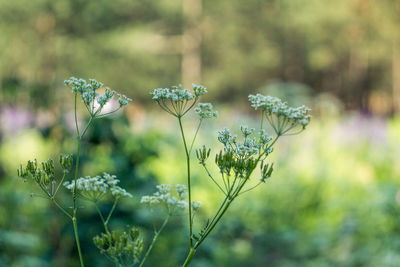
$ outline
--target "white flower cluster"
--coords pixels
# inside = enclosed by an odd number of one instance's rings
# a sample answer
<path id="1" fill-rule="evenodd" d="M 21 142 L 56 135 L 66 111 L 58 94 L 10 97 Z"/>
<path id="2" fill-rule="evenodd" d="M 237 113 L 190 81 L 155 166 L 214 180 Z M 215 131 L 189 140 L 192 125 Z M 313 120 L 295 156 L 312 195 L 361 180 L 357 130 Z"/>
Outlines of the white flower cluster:
<path id="1" fill-rule="evenodd" d="M 93 201 L 97 201 L 101 198 L 107 193 L 110 192 L 115 198 L 126 197 L 132 197 L 132 195 L 118 185 L 119 181 L 115 175 L 111 175 L 107 173 L 104 173 L 103 176 L 98 176 L 92 177 L 88 176 L 77 179 L 76 183 L 76 187 L 79 193 L 84 197 L 88 199 Z M 69 190 L 73 191 L 75 187 L 75 181 L 73 180 L 70 182 L 64 182 L 63 185 Z"/>
<path id="2" fill-rule="evenodd" d="M 182 185 L 175 185 L 175 189 L 177 193 L 177 197 L 171 194 L 171 185 L 167 184 L 156 185 L 157 191 L 153 195 L 149 196 L 143 196 L 140 203 L 151 204 L 165 204 L 170 211 L 176 208 L 181 209 L 185 209 L 188 204 L 186 200 L 187 190 L 186 186 Z"/>
<path id="3" fill-rule="evenodd" d="M 241 131 L 245 138 L 253 133 L 255 129 L 253 128 L 249 128 L 249 127 L 245 125 L 241 125 L 240 128 Z"/>
<path id="4" fill-rule="evenodd" d="M 189 101 L 193 99 L 194 98 L 192 93 L 187 89 L 182 89 L 181 85 L 177 86 L 172 86 L 172 88 L 171 89 L 167 88 L 159 88 L 152 90 L 154 91 L 149 94 L 153 95 L 152 99 L 157 101 L 164 100 L 170 100 L 174 102 L 178 102 Z"/>
<path id="5" fill-rule="evenodd" d="M 201 119 L 216 118 L 218 117 L 218 112 L 213 110 L 213 107 L 211 103 L 199 103 L 197 107 L 194 109 L 196 114 L 198 114 Z"/>
<path id="6" fill-rule="evenodd" d="M 104 106 L 116 96 L 118 97 L 118 101 L 121 108 L 133 100 L 124 95 L 120 94 L 115 91 L 110 89 L 109 87 L 105 87 L 105 91 L 102 95 L 98 91 L 99 89 L 104 87 L 104 84 L 95 80 L 96 79 L 90 79 L 87 81 L 81 78 L 72 77 L 64 81 L 64 84 L 70 87 L 73 93 L 78 93 L 81 95 L 82 101 L 86 106 L 91 115 L 95 115 L 99 113 Z M 100 106 L 95 110 L 95 103 L 96 103 Z"/>
<path id="7" fill-rule="evenodd" d="M 182 89 L 182 85 L 174 86 L 170 88 L 158 88 L 149 93 L 152 95 L 152 99 L 156 101 L 160 106 L 163 109 L 172 115 L 179 118 L 186 114 L 194 105 L 197 101 L 199 97 L 207 92 L 206 88 L 200 85 L 192 84 L 193 90 L 191 91 L 187 89 Z M 190 100 L 193 103 L 189 103 Z"/>
<path id="8" fill-rule="evenodd" d="M 268 115 L 274 115 L 285 118 L 293 125 L 297 124 L 301 125 L 305 128 L 309 123 L 312 115 L 309 115 L 310 109 L 304 105 L 296 108 L 292 107 L 289 107 L 287 103 L 276 97 L 266 96 L 259 94 L 256 95 L 249 95 L 249 101 L 251 102 L 251 106 L 257 110 L 262 110 Z"/>
<path id="9" fill-rule="evenodd" d="M 217 130 L 218 135 L 218 139 L 224 146 L 228 146 L 228 144 L 236 143 L 236 141 L 237 135 L 233 135 L 230 133 L 230 129 L 226 128 L 222 129 L 224 130 L 218 131 Z"/>
<path id="10" fill-rule="evenodd" d="M 156 186 L 157 190 L 153 195 L 147 196 L 143 196 L 141 199 L 141 203 L 152 205 L 162 204 L 166 205 L 169 212 L 172 213 L 177 209 L 184 209 L 188 207 L 187 196 L 187 185 L 177 184 L 175 186 L 175 190 L 176 194 L 173 193 L 171 189 L 171 185 L 167 184 L 161 184 Z M 193 209 L 196 210 L 201 207 L 201 203 L 199 202 L 192 201 Z"/>
<path id="11" fill-rule="evenodd" d="M 193 90 L 196 97 L 206 94 L 208 92 L 206 87 L 205 87 L 201 85 L 197 85 L 193 83 L 192 84 Z"/>
<path id="12" fill-rule="evenodd" d="M 255 129 L 244 125 L 243 124 L 240 128 L 244 138 L 243 142 L 237 142 L 237 135 L 232 135 L 229 128 L 225 128 L 221 131 L 217 131 L 218 135 L 218 139 L 224 146 L 224 151 L 231 152 L 237 156 L 247 158 L 260 152 L 261 151 L 265 152 L 266 156 L 272 152 L 272 147 L 269 146 L 269 143 L 272 139 L 272 137 L 266 135 L 264 130 L 259 131 L 258 137 L 248 137 L 252 135 Z"/>
<path id="13" fill-rule="evenodd" d="M 191 203 L 193 204 L 191 205 L 194 212 L 195 211 L 196 211 L 200 209 L 202 205 L 202 202 L 198 201 L 192 201 Z"/>

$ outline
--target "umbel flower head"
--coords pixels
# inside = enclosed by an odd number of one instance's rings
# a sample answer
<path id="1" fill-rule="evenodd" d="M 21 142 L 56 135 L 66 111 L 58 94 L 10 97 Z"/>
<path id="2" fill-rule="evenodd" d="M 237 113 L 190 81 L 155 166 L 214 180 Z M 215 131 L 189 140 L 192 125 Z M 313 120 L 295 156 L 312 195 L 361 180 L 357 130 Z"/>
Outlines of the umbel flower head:
<path id="1" fill-rule="evenodd" d="M 150 94 L 152 95 L 152 99 L 156 101 L 160 106 L 163 109 L 172 115 L 177 117 L 181 117 L 187 113 L 195 104 L 199 98 L 201 96 L 207 93 L 207 90 L 204 86 L 192 84 L 192 90 L 182 88 L 182 85 L 174 86 L 170 88 L 158 88 L 153 90 Z"/>
<path id="2" fill-rule="evenodd" d="M 119 108 L 109 113 L 112 113 L 116 111 L 131 102 L 132 100 L 124 95 L 120 94 L 113 90 L 108 87 L 104 87 L 104 84 L 95 80 L 96 79 L 90 79 L 87 81 L 81 78 L 72 77 L 64 81 L 64 84 L 71 88 L 73 93 L 80 95 L 82 100 L 91 116 L 93 117 L 101 115 L 100 113 L 105 105 L 109 102 L 116 97 L 119 104 Z M 103 94 L 101 94 L 97 91 L 102 88 L 105 90 Z"/>
<path id="3" fill-rule="evenodd" d="M 25 179 L 31 177 L 38 185 L 43 187 L 46 188 L 55 178 L 55 172 L 54 163 L 52 159 L 46 160 L 48 161 L 40 162 L 39 165 L 36 159 L 32 161 L 28 161 L 26 167 L 20 166 L 17 171 L 18 176 Z"/>
<path id="4" fill-rule="evenodd" d="M 47 197 L 50 197 L 55 195 L 59 186 L 56 186 L 57 183 L 55 175 L 55 170 L 54 161 L 51 159 L 38 163 L 36 159 L 27 162 L 26 166 L 21 166 L 17 169 L 17 173 L 19 177 L 26 179 L 30 178 L 43 190 Z M 71 155 L 61 155 L 60 158 L 60 164 L 64 172 L 64 176 L 68 172 L 72 165 L 73 160 Z"/>
<path id="5" fill-rule="evenodd" d="M 262 161 L 261 168 L 261 182 L 263 182 L 271 176 L 273 170 L 272 165 L 264 164 L 265 159 L 273 150 L 271 142 L 272 138 L 266 135 L 265 130 L 260 130 L 255 135 L 255 129 L 242 125 L 240 128 L 242 137 L 242 141 L 239 140 L 237 135 L 231 133 L 230 129 L 226 128 L 218 132 L 218 139 L 223 145 L 223 149 L 215 156 L 215 162 L 220 171 L 223 182 L 222 186 L 218 183 L 216 181 L 208 171 L 206 165 L 206 161 L 210 154 L 210 149 L 208 149 L 204 146 L 196 151 L 196 154 L 200 164 L 204 166 L 209 176 L 213 181 L 226 196 L 230 196 L 233 194 L 238 194 L 260 161 Z"/>
<path id="6" fill-rule="evenodd" d="M 171 189 L 171 185 L 167 184 L 161 184 L 156 186 L 157 190 L 153 195 L 147 196 L 143 196 L 141 199 L 141 203 L 151 205 L 161 205 L 166 207 L 169 214 L 173 214 L 176 210 L 182 210 L 188 207 L 187 196 L 187 185 L 176 184 L 174 192 L 173 193 Z M 197 201 L 192 201 L 192 207 L 194 211 L 195 211 L 201 207 L 201 203 Z"/>
<path id="7" fill-rule="evenodd" d="M 253 135 L 254 129 L 243 125 L 240 127 L 243 138 L 243 141 L 238 141 L 237 135 L 232 135 L 227 127 L 218 132 L 218 139 L 224 146 L 223 150 L 218 154 L 216 155 L 215 162 L 219 168 L 221 173 L 229 176 L 233 175 L 235 177 L 244 178 L 248 178 L 256 166 L 260 157 L 266 157 L 272 152 L 272 148 L 268 143 L 273 139 L 268 136 L 267 137 L 264 130 L 259 131 L 256 137 L 250 137 Z"/>
<path id="8" fill-rule="evenodd" d="M 279 135 L 287 135 L 296 134 L 304 130 L 309 123 L 312 116 L 308 113 L 312 110 L 305 106 L 295 107 L 289 107 L 287 103 L 276 97 L 266 96 L 259 94 L 254 95 L 249 95 L 249 101 L 251 102 L 251 106 L 256 110 L 261 110 L 263 115 L 268 121 L 278 136 Z"/>
<path id="9" fill-rule="evenodd" d="M 119 263 L 120 262 L 126 262 L 126 259 L 133 259 L 134 263 L 138 262 L 141 254 L 143 250 L 143 241 L 137 228 L 133 227 L 129 227 L 126 231 L 114 231 L 107 233 L 103 233 L 93 238 L 93 242 L 103 255 L 105 254 L 113 259 L 117 259 Z"/>
<path id="10" fill-rule="evenodd" d="M 217 118 L 218 116 L 218 112 L 213 110 L 213 107 L 211 103 L 199 103 L 197 107 L 194 109 L 196 114 L 201 118 L 199 119 Z"/>
<path id="11" fill-rule="evenodd" d="M 112 196 L 117 199 L 123 197 L 132 197 L 132 195 L 118 185 L 119 181 L 115 175 L 111 175 L 107 173 L 103 173 L 103 176 L 98 176 L 92 177 L 88 176 L 77 179 L 76 184 L 76 188 L 79 194 L 85 198 L 91 201 L 97 202 L 105 195 L 110 192 Z M 70 182 L 65 182 L 63 185 L 69 190 L 73 191 L 75 187 L 75 181 L 73 180 Z"/>

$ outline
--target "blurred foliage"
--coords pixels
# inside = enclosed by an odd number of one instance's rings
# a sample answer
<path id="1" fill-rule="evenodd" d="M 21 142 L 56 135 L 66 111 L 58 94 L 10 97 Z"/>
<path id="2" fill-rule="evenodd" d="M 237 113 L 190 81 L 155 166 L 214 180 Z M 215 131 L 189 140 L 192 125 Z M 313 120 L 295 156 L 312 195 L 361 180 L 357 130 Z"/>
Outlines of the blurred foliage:
<path id="1" fill-rule="evenodd" d="M 272 178 L 264 185 L 247 194 L 234 205 L 222 223 L 198 252 L 192 266 L 398 266 L 400 245 L 400 205 L 395 201 L 399 186 L 400 167 L 396 163 L 399 152 L 400 118 L 382 120 L 349 115 L 347 118 L 335 117 L 314 120 L 306 134 L 296 137 L 282 139 L 272 156 L 277 170 Z M 6 135 L 0 146 L 1 155 L 10 155 L 0 157 L 1 180 L 0 195 L 0 266 L 78 266 L 72 235 L 72 227 L 64 217 L 44 199 L 29 196 L 31 192 L 38 193 L 31 185 L 16 177 L 15 170 L 18 162 L 33 154 L 39 159 L 56 156 L 60 151 L 74 152 L 74 140 L 68 126 L 56 124 L 41 130 L 30 129 L 22 130 L 17 134 Z M 141 196 L 152 192 L 156 183 L 184 183 L 184 163 L 180 140 L 173 121 L 162 119 L 167 127 L 161 126 L 156 120 L 145 129 L 133 131 L 132 125 L 122 116 L 117 119 L 106 119 L 96 123 L 83 144 L 82 175 L 94 175 L 102 171 L 114 173 L 121 179 L 121 184 L 134 194 L 134 199 L 122 202 L 110 227 L 120 228 L 130 225 L 136 225 L 145 231 L 145 239 L 148 243 L 152 237 L 153 220 L 159 223 L 157 214 L 152 214 L 138 203 Z M 187 254 L 185 234 L 186 226 L 185 218 L 175 217 L 161 237 L 147 266 L 158 266 L 161 258 L 164 266 L 178 266 Z M 91 238 L 102 231 L 94 209 L 89 203 L 82 201 L 80 224 L 81 241 L 88 266 L 109 266 L 110 262 L 99 256 Z M 222 197 L 197 165 L 194 169 L 194 198 L 202 201 L 203 205 L 195 227 L 200 228 L 205 220 L 217 207 Z M 197 147 L 216 138 L 215 129 L 238 124 L 232 117 L 222 115 L 221 119 L 212 124 L 208 124 L 201 134 Z M 60 196 L 68 201 L 69 195 L 65 192 Z M 110 204 L 104 203 L 101 207 L 108 209 Z"/>
<path id="2" fill-rule="evenodd" d="M 396 103 L 400 108 L 400 30 L 400 2 L 388 0 L 264 0 L 217 0 L 191 0 L 202 4 L 193 37 L 184 31 L 190 14 L 185 13 L 182 0 L 113 0 L 58 0 L 16 1 L 0 0 L 0 266 L 78 266 L 71 224 L 44 199 L 29 196 L 37 190 L 16 177 L 16 169 L 20 163 L 32 158 L 44 160 L 50 157 L 56 159 L 59 153 L 75 153 L 75 143 L 70 91 L 62 85 L 62 81 L 72 75 L 88 78 L 97 78 L 133 98 L 136 102 L 127 109 L 125 116 L 97 122 L 84 140 L 81 175 L 94 175 L 104 171 L 116 174 L 135 197 L 119 206 L 110 228 L 122 228 L 129 224 L 144 230 L 147 242 L 152 238 L 153 221 L 160 218 L 139 205 L 140 196 L 151 193 L 156 183 L 185 183 L 183 154 L 174 123 L 155 112 L 144 113 L 140 106 L 148 103 L 150 89 L 169 86 L 183 81 L 182 60 L 185 55 L 183 41 L 185 37 L 199 43 L 198 54 L 201 60 L 201 81 L 194 81 L 206 85 L 222 117 L 202 131 L 198 144 L 217 138 L 214 130 L 234 125 L 251 114 L 243 112 L 247 95 L 255 90 L 281 97 L 293 105 L 310 103 L 317 118 L 312 121 L 310 129 L 299 137 L 283 139 L 273 155 L 277 171 L 264 187 L 248 194 L 234 205 L 223 222 L 199 251 L 193 263 L 194 267 L 227 266 L 400 266 L 400 234 L 400 195 L 399 190 L 400 118 L 395 116 L 386 119 L 343 112 L 343 108 L 367 111 L 381 115 L 394 114 Z M 177 216 L 161 237 L 152 254 L 148 266 L 172 266 L 181 264 L 186 253 L 186 220 Z M 82 202 L 80 222 L 81 241 L 88 266 L 110 266 L 109 262 L 99 255 L 91 239 L 102 231 L 95 211 L 88 203 Z M 200 168 L 194 168 L 194 198 L 205 203 L 198 217 L 203 222 L 215 209 L 220 197 Z M 70 200 L 66 192 L 59 197 Z M 110 204 L 104 203 L 101 208 L 108 209 Z M 186 127 L 194 123 L 188 120 Z"/>
<path id="3" fill-rule="evenodd" d="M 183 39 L 188 38 L 199 45 L 199 49 L 192 52 L 200 56 L 201 80 L 192 82 L 206 84 L 211 90 L 212 96 L 228 102 L 242 98 L 254 90 L 274 81 L 292 82 L 309 85 L 312 94 L 328 92 L 339 98 L 350 108 L 355 108 L 388 114 L 395 106 L 392 96 L 398 103 L 400 70 L 396 64 L 400 57 L 399 13 L 400 5 L 398 1 L 349 0 L 325 1 L 317 0 L 248 0 L 244 6 L 242 1 L 222 0 L 147 0 L 129 1 L 125 0 L 101 1 L 65 0 L 16 1 L 0 0 L 0 100 L 9 103 L 23 102 L 35 107 L 37 103 L 51 105 L 54 98 L 62 99 L 63 95 L 59 90 L 63 80 L 71 75 L 96 78 L 136 99 L 147 100 L 148 91 L 153 88 L 169 86 L 185 80 L 182 76 L 182 59 L 185 55 Z M 190 11 L 200 15 L 193 26 L 189 20 L 192 15 Z M 184 1 L 193 7 L 188 11 L 183 8 Z M 185 32 L 185 27 L 193 27 L 194 34 Z M 43 98 L 44 91 L 47 97 Z"/>

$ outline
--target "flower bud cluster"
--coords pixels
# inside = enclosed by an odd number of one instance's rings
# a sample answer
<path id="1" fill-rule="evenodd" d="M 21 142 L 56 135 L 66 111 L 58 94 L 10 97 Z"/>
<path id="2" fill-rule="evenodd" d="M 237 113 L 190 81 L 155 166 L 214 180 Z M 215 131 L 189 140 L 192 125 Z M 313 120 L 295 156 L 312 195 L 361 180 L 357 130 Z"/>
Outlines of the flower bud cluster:
<path id="1" fill-rule="evenodd" d="M 19 168 L 18 167 L 17 173 L 19 177 L 24 178 L 32 177 L 33 180 L 40 186 L 44 189 L 46 189 L 49 184 L 54 181 L 55 177 L 55 170 L 54 163 L 52 159 L 46 160 L 48 161 L 40 162 L 39 165 L 36 159 L 32 161 L 28 161 L 26 166 L 24 168 L 21 164 Z"/>
<path id="2" fill-rule="evenodd" d="M 299 125 L 304 129 L 309 123 L 312 115 L 309 115 L 310 109 L 304 105 L 299 107 L 289 107 L 287 103 L 276 97 L 266 96 L 259 94 L 254 95 L 249 95 L 249 101 L 251 102 L 251 106 L 256 110 L 262 110 L 273 127 L 276 132 L 281 135 L 286 133 L 298 125 Z M 270 116 L 275 116 L 277 120 L 273 121 L 275 120 Z"/>
<path id="3" fill-rule="evenodd" d="M 219 117 L 218 116 L 218 112 L 213 110 L 213 107 L 211 103 L 199 103 L 197 107 L 194 109 L 196 114 L 202 119 L 215 118 Z"/>
<path id="4" fill-rule="evenodd" d="M 60 155 L 59 160 L 59 162 L 61 166 L 64 171 L 65 172 L 69 172 L 69 171 L 71 168 L 73 163 L 73 159 L 72 155 Z"/>
<path id="5" fill-rule="evenodd" d="M 242 142 L 237 141 L 237 135 L 232 135 L 229 128 L 225 128 L 221 131 L 217 131 L 218 135 L 218 139 L 224 146 L 224 151 L 231 152 L 235 155 L 240 157 L 247 158 L 259 153 L 259 152 L 263 152 L 267 155 L 271 153 L 272 149 L 269 145 L 269 143 L 272 139 L 272 137 L 266 135 L 265 130 L 260 130 L 257 137 L 250 137 L 254 132 L 254 128 L 250 128 L 247 126 L 243 125 L 239 128 L 241 128 L 241 132 L 244 138 Z"/>
<path id="6" fill-rule="evenodd" d="M 162 108 L 169 113 L 177 117 L 180 117 L 184 115 L 192 108 L 199 97 L 207 92 L 206 88 L 200 85 L 192 84 L 193 90 L 183 89 L 182 85 L 174 86 L 170 88 L 158 88 L 149 93 L 152 95 L 152 99 L 156 101 L 160 106 Z M 188 103 L 193 102 L 194 103 Z"/>
<path id="7" fill-rule="evenodd" d="M 101 253 L 109 256 L 113 259 L 133 259 L 135 263 L 139 261 L 141 254 L 143 250 L 143 241 L 137 228 L 131 227 L 127 231 L 121 232 L 114 231 L 102 234 L 94 237 L 93 240 L 94 243 Z"/>
<path id="8" fill-rule="evenodd" d="M 102 95 L 97 91 L 105 86 L 104 84 L 95 80 L 96 79 L 90 79 L 87 81 L 81 78 L 72 77 L 64 81 L 64 84 L 71 88 L 73 93 L 81 95 L 82 101 L 91 115 L 92 116 L 100 115 L 99 114 L 105 105 L 117 96 L 117 100 L 120 104 L 120 108 L 128 104 L 132 100 L 124 95 L 120 94 L 113 90 L 108 87 L 104 87 L 105 91 Z"/>
<path id="9" fill-rule="evenodd" d="M 197 149 L 196 151 L 196 155 L 198 159 L 200 164 L 204 165 L 206 160 L 207 160 L 210 155 L 211 151 L 211 149 L 207 149 L 204 145 L 201 149 Z"/>
<path id="10" fill-rule="evenodd" d="M 118 185 L 119 181 L 115 175 L 111 175 L 107 173 L 104 173 L 103 176 L 99 176 L 91 177 L 90 176 L 82 177 L 76 180 L 76 188 L 81 195 L 87 199 L 95 202 L 101 199 L 105 194 L 110 193 L 115 198 L 128 197 L 132 197 L 132 195 Z M 64 182 L 64 186 L 69 190 L 73 191 L 75 187 L 75 181 L 73 180 L 70 182 Z"/>
<path id="11" fill-rule="evenodd" d="M 247 178 L 251 173 L 257 165 L 257 161 L 252 158 L 247 158 L 237 157 L 233 152 L 229 151 L 226 152 L 220 151 L 220 153 L 216 155 L 215 162 L 219 168 L 221 173 L 230 176 L 232 175 L 231 170 L 235 176 L 242 178 Z"/>
<path id="12" fill-rule="evenodd" d="M 247 178 L 252 172 L 257 165 L 258 159 L 254 156 L 264 155 L 266 156 L 272 152 L 272 148 L 269 144 L 272 138 L 266 136 L 265 131 L 261 130 L 256 137 L 249 137 L 254 133 L 254 129 L 244 125 L 243 124 L 240 128 L 244 138 L 242 142 L 237 141 L 237 135 L 232 135 L 229 129 L 226 128 L 221 131 L 218 131 L 218 140 L 224 145 L 224 149 L 220 153 L 216 155 L 215 162 L 219 168 L 221 173 L 231 176 L 232 172 L 235 177 Z"/>
<path id="13" fill-rule="evenodd" d="M 261 175 L 261 181 L 264 182 L 265 182 L 265 180 L 271 177 L 273 170 L 273 162 L 271 165 L 267 164 L 264 164 L 263 160 L 260 165 Z"/>

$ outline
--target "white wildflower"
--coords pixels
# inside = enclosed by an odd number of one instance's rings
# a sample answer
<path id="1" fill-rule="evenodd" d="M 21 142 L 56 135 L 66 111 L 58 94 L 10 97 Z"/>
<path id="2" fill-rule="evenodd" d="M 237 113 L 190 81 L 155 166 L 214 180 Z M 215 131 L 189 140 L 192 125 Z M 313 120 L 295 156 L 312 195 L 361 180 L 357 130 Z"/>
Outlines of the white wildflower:
<path id="1" fill-rule="evenodd" d="M 193 90 L 196 97 L 198 97 L 198 96 L 206 94 L 208 92 L 206 87 L 205 87 L 201 85 L 197 85 L 193 83 L 192 84 Z"/>
<path id="2" fill-rule="evenodd" d="M 147 196 L 143 196 L 141 199 L 141 203 L 150 205 L 154 205 L 161 204 L 165 205 L 169 213 L 173 213 L 177 210 L 181 210 L 188 207 L 187 196 L 187 185 L 176 184 L 174 188 L 174 192 L 173 193 L 171 185 L 167 184 L 161 184 L 156 186 L 157 190 L 153 195 Z"/>
<path id="3" fill-rule="evenodd" d="M 256 110 L 262 110 L 264 115 L 265 115 L 273 128 L 278 135 L 291 134 L 299 132 L 291 129 L 295 129 L 299 125 L 301 126 L 301 130 L 305 128 L 309 123 L 312 115 L 309 115 L 310 109 L 304 105 L 296 108 L 288 106 L 288 104 L 280 99 L 276 97 L 266 96 L 259 94 L 255 95 L 249 95 L 249 101 L 251 102 L 251 106 Z M 275 120 L 272 116 L 276 116 Z"/>
<path id="4" fill-rule="evenodd" d="M 80 94 L 82 101 L 85 105 L 91 116 L 95 117 L 96 116 L 101 115 L 102 108 L 113 99 L 116 94 L 118 97 L 117 101 L 119 102 L 120 106 L 118 109 L 128 104 L 132 100 L 126 96 L 118 93 L 108 87 L 105 87 L 105 92 L 101 96 L 98 90 L 104 87 L 104 84 L 95 80 L 96 79 L 90 79 L 87 81 L 83 79 L 79 79 L 72 77 L 64 81 L 64 84 L 71 88 L 73 93 Z"/>
<path id="5" fill-rule="evenodd" d="M 193 211 L 198 211 L 202 205 L 202 202 L 198 201 L 192 201 L 192 206 L 191 204 Z"/>
<path id="6" fill-rule="evenodd" d="M 196 114 L 198 114 L 201 119 L 214 118 L 218 117 L 218 112 L 213 110 L 213 107 L 211 103 L 199 103 L 197 107 L 194 109 Z"/>
<path id="7" fill-rule="evenodd" d="M 111 175 L 107 173 L 104 173 L 103 176 L 99 176 L 91 177 L 89 176 L 78 178 L 76 182 L 76 188 L 79 194 L 89 200 L 93 201 L 97 201 L 101 199 L 105 194 L 110 193 L 113 197 L 117 198 L 124 197 L 133 197 L 130 193 L 126 192 L 126 190 L 117 185 L 119 182 L 115 175 Z M 63 185 L 69 190 L 73 191 L 75 187 L 75 181 L 73 180 L 70 182 L 64 182 Z"/>
<path id="8" fill-rule="evenodd" d="M 198 85 L 193 84 L 193 90 L 183 89 L 182 85 L 174 86 L 170 88 L 158 88 L 149 93 L 152 95 L 152 99 L 156 101 L 160 106 L 163 109 L 172 115 L 178 117 L 185 115 L 194 105 L 200 96 L 208 92 L 204 86 Z M 211 113 L 212 116 L 216 116 L 216 113 Z"/>

